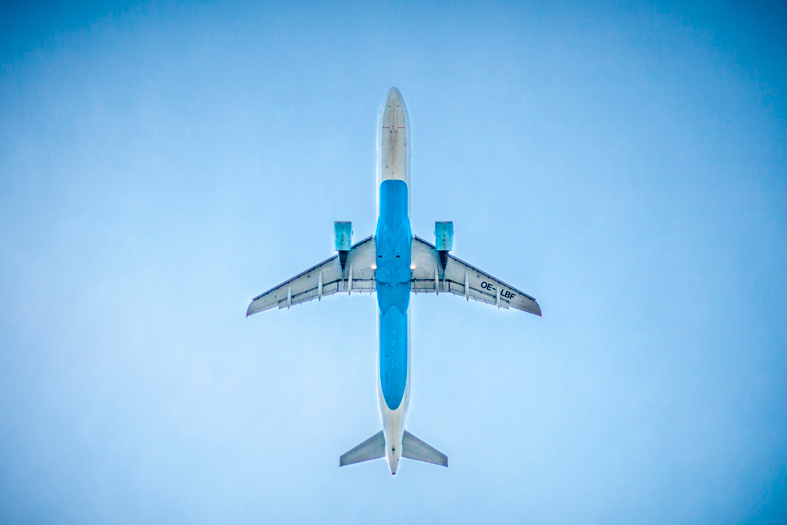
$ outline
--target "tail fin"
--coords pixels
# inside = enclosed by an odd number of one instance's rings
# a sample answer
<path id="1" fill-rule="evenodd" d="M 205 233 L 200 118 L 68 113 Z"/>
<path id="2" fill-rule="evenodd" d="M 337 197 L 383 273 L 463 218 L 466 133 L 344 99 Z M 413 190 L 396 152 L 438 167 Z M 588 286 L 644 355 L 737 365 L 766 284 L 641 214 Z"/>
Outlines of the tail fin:
<path id="1" fill-rule="evenodd" d="M 433 464 L 448 467 L 448 458 L 447 456 L 405 430 L 402 443 L 402 457 Z M 384 443 L 383 445 L 383 454 L 384 452 Z"/>
<path id="2" fill-rule="evenodd" d="M 385 440 L 383 431 L 382 430 L 344 454 L 340 458 L 340 467 L 348 465 L 385 457 Z"/>

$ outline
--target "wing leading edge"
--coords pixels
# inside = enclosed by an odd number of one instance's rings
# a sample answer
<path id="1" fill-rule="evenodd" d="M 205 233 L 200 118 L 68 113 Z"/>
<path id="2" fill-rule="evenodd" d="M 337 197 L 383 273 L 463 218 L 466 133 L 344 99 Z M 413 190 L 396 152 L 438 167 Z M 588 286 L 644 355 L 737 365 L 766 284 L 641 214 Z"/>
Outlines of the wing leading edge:
<path id="1" fill-rule="evenodd" d="M 473 266 L 449 254 L 446 259 L 445 270 L 441 266 L 439 255 L 434 245 L 414 235 L 412 245 L 412 262 L 414 266 L 411 288 L 414 293 L 434 293 L 447 292 L 503 308 L 513 308 L 541 316 L 541 309 L 534 298 Z"/>
<path id="2" fill-rule="evenodd" d="M 324 261 L 254 298 L 247 309 L 247 316 L 276 307 L 285 308 L 339 292 L 356 293 L 372 293 L 375 289 L 374 271 L 372 267 L 375 257 L 375 242 L 372 235 L 352 246 L 347 258 L 344 269 L 342 269 L 338 254 Z"/>

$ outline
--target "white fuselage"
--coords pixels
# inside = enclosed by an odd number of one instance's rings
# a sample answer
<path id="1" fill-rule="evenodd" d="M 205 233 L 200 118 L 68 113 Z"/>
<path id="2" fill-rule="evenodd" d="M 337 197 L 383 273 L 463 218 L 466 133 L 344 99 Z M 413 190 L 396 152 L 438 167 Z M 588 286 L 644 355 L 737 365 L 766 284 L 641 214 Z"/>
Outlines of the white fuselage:
<path id="1" fill-rule="evenodd" d="M 410 186 L 410 135 L 408 114 L 400 92 L 394 87 L 389 92 L 379 117 L 377 133 L 377 207 L 378 221 L 380 214 L 380 185 L 387 180 L 401 180 Z M 410 319 L 407 315 L 407 349 L 406 380 L 403 398 L 395 410 L 391 410 L 385 400 L 381 382 L 380 352 L 378 352 L 378 367 L 377 380 L 378 402 L 386 444 L 386 455 L 391 473 L 395 475 L 402 452 L 402 441 L 409 400 L 411 376 L 410 371 Z M 407 211 L 409 216 L 410 203 L 408 191 Z M 378 340 L 380 337 L 380 322 L 378 317 Z"/>

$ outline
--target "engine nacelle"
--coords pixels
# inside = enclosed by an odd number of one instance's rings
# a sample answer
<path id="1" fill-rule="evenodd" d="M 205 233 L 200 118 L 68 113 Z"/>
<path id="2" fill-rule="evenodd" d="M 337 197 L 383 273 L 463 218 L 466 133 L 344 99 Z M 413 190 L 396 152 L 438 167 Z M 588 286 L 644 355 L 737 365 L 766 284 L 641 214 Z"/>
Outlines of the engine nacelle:
<path id="1" fill-rule="evenodd" d="M 451 251 L 453 242 L 453 225 L 452 221 L 435 222 L 435 246 L 438 251 Z"/>
<path id="2" fill-rule="evenodd" d="M 452 221 L 435 222 L 435 246 L 440 258 L 440 262 L 444 271 L 446 267 L 448 252 L 452 250 L 453 242 L 453 225 Z"/>
<path id="3" fill-rule="evenodd" d="M 337 221 L 334 223 L 335 237 L 335 248 L 339 253 L 340 262 L 342 270 L 344 269 L 348 254 L 351 248 L 352 238 L 352 222 Z"/>

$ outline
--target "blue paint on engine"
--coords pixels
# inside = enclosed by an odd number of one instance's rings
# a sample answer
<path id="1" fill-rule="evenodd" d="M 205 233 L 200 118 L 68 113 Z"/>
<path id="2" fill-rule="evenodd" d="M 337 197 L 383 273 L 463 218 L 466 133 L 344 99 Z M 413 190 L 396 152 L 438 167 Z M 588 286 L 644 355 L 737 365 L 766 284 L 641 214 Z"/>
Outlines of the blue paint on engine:
<path id="1" fill-rule="evenodd" d="M 352 222 L 337 221 L 334 223 L 335 235 L 335 251 L 348 251 L 351 249 L 352 229 Z"/>
<path id="2" fill-rule="evenodd" d="M 435 248 L 439 251 L 451 251 L 453 247 L 453 225 L 452 221 L 435 222 Z"/>
<path id="3" fill-rule="evenodd" d="M 380 375 L 382 391 L 387 405 L 392 411 L 398 408 L 403 398 L 407 379 L 408 328 L 407 317 L 410 295 L 411 269 L 410 271 L 412 234 L 408 214 L 408 188 L 406 182 L 398 180 L 385 180 L 380 187 L 380 215 L 375 236 L 376 244 L 376 263 L 377 269 L 375 273 L 377 296 L 380 318 Z"/>

